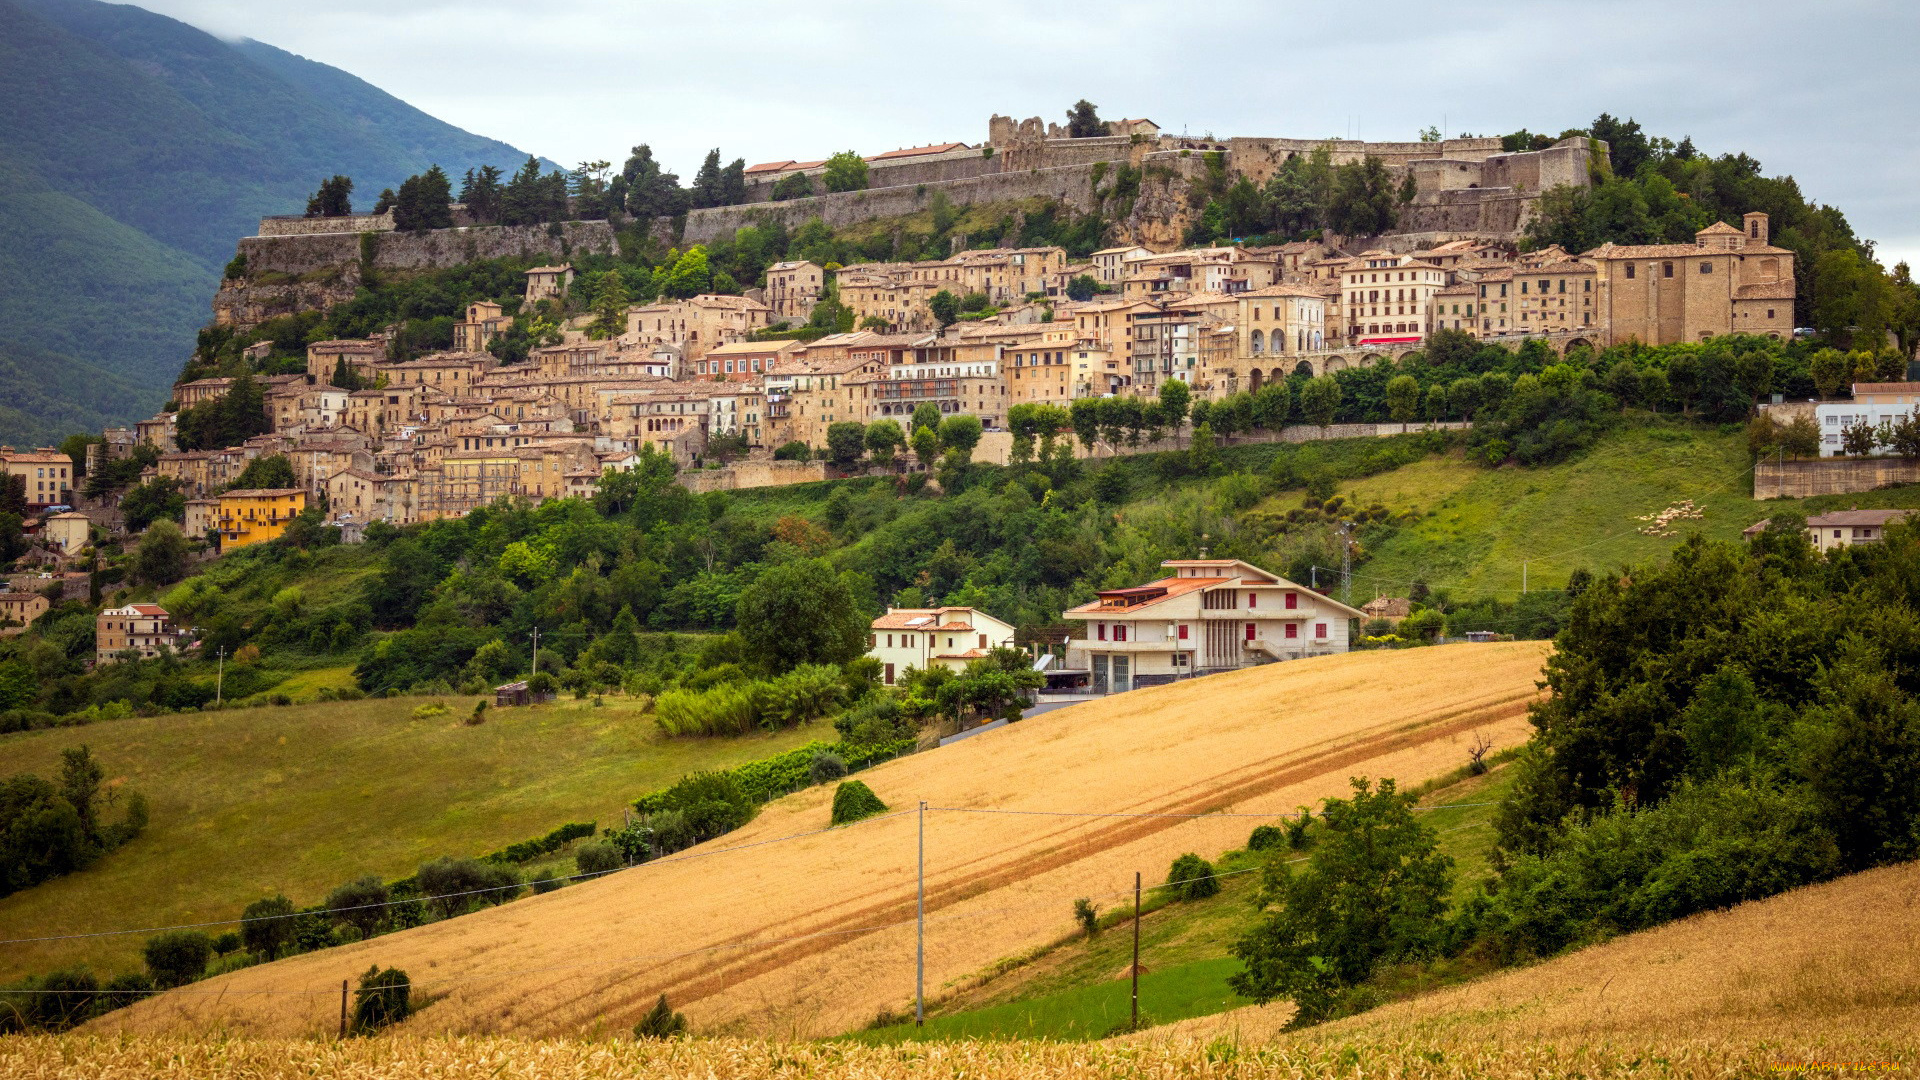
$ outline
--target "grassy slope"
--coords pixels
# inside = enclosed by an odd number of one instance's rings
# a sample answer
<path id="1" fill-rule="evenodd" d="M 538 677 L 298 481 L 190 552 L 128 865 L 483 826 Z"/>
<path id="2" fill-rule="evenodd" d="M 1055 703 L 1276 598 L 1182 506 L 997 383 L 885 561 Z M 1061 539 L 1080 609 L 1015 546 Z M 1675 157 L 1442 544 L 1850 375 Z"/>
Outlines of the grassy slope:
<path id="1" fill-rule="evenodd" d="M 856 1041 L 884 1043 L 915 1039 L 1043 1037 L 1086 1040 L 1106 1035 L 1130 1016 L 1131 984 L 1126 975 L 1131 947 L 1130 899 L 1103 901 L 1108 916 L 1121 916 L 1091 940 L 1073 937 L 1025 962 L 1009 962 L 1007 972 L 937 1003 L 923 1030 L 898 1026 L 855 1034 Z M 1211 899 L 1156 908 L 1141 918 L 1141 1013 L 1156 1024 L 1215 1014 L 1248 1004 L 1225 981 L 1242 967 L 1226 950 L 1257 918 L 1251 904 L 1257 892 L 1257 859 L 1237 851 L 1220 860 L 1222 891 Z M 1439 834 L 1440 849 L 1456 861 L 1455 899 L 1462 898 L 1490 875 L 1492 806 L 1478 805 L 1497 801 L 1510 785 L 1511 769 L 1501 767 L 1488 776 L 1464 779 L 1429 792 L 1420 805 L 1459 808 L 1433 810 L 1424 816 Z"/>
<path id="2" fill-rule="evenodd" d="M 1576 462 L 1537 470 L 1513 468 L 1487 470 L 1456 456 L 1434 458 L 1382 475 L 1342 485 L 1366 504 L 1377 500 L 1396 510 L 1415 509 L 1426 515 L 1381 544 L 1353 576 L 1356 599 L 1376 592 L 1405 596 L 1406 585 L 1417 577 L 1462 599 L 1490 594 L 1509 599 L 1520 591 L 1523 559 L 1530 588 L 1560 588 L 1574 569 L 1602 570 L 1662 557 L 1695 530 L 1713 539 L 1736 540 L 1744 528 L 1784 507 L 1811 513 L 1846 507 L 1920 507 L 1920 486 L 1802 500 L 1755 501 L 1751 496 L 1750 463 L 1742 433 L 1659 425 L 1620 432 Z M 1679 521 L 1667 537 L 1643 535 L 1641 518 L 1689 498 L 1704 512 L 1701 519 Z"/>
<path id="3" fill-rule="evenodd" d="M 441 854 L 478 855 L 578 819 L 617 824 L 624 801 L 690 772 L 767 756 L 818 736 L 817 729 L 727 740 L 665 741 L 652 723 L 616 698 L 600 709 L 571 702 L 543 708 L 494 711 L 479 728 L 460 723 L 475 699 L 449 698 L 453 714 L 421 722 L 409 715 L 424 699 L 400 698 L 127 720 L 0 739 L 0 776 L 25 771 L 53 775 L 61 748 L 86 743 L 115 777 L 152 800 L 152 824 L 145 835 L 88 870 L 0 899 L 0 939 L 230 918 L 246 903 L 279 890 L 300 904 L 316 902 L 334 885 L 368 872 L 394 879 Z M 26 946 L 0 950 L 0 981 L 77 961 L 107 972 L 137 966 L 138 935 Z"/>

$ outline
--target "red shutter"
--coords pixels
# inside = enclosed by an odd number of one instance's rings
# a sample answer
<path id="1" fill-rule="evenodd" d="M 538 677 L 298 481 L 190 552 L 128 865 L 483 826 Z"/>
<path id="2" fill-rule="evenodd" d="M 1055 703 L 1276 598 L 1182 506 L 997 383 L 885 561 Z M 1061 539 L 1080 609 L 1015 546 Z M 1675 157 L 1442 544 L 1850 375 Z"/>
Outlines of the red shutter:
<path id="1" fill-rule="evenodd" d="M 1248 605 L 1249 609 L 1257 608 L 1257 593 L 1249 592 L 1248 597 Z"/>
<path id="2" fill-rule="evenodd" d="M 1285 600 L 1284 607 L 1289 610 L 1297 608 L 1298 594 L 1293 592 L 1289 592 L 1285 594 Z"/>
<path id="3" fill-rule="evenodd" d="M 1328 636 L 1328 624 L 1324 623 L 1316 623 L 1316 638 L 1323 639 Z"/>
<path id="4" fill-rule="evenodd" d="M 1288 622 L 1285 626 L 1285 631 L 1284 636 L 1289 639 L 1297 638 L 1298 634 L 1298 624 Z"/>
<path id="5" fill-rule="evenodd" d="M 1096 623 L 1097 639 L 1102 641 L 1107 640 L 1107 629 L 1105 623 Z"/>
<path id="6" fill-rule="evenodd" d="M 1187 640 L 1189 636 L 1189 627 L 1185 624 L 1180 624 L 1177 629 L 1177 638 L 1180 640 Z"/>
<path id="7" fill-rule="evenodd" d="M 1251 641 L 1255 639 L 1256 633 L 1256 625 L 1253 623 L 1247 623 L 1245 626 L 1245 636 L 1246 640 Z"/>

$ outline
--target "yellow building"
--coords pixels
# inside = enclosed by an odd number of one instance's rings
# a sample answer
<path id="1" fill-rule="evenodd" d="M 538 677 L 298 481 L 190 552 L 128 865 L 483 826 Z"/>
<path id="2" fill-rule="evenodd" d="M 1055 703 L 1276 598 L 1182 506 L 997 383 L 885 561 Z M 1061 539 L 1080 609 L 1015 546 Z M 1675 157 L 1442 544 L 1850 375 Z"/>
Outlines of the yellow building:
<path id="1" fill-rule="evenodd" d="M 218 529 L 223 551 L 276 539 L 305 508 L 306 492 L 298 488 L 278 489 L 241 489 L 224 492 L 219 497 Z"/>

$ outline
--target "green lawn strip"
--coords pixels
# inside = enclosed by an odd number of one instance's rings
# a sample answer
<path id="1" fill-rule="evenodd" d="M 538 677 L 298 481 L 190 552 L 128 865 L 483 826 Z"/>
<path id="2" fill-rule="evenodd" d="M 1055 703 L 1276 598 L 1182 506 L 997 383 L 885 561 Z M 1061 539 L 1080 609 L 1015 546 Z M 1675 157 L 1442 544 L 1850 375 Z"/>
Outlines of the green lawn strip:
<path id="1" fill-rule="evenodd" d="M 1691 532 L 1732 541 L 1748 526 L 1784 508 L 1811 514 L 1848 506 L 1920 508 L 1920 485 L 1804 500 L 1754 501 L 1751 496 L 1750 461 L 1743 432 L 1657 421 L 1615 433 L 1577 461 L 1540 469 L 1484 469 L 1457 455 L 1431 458 L 1391 472 L 1341 485 L 1362 503 L 1383 502 L 1390 510 L 1416 510 L 1423 516 L 1380 541 L 1354 575 L 1354 593 L 1401 595 L 1415 578 L 1452 591 L 1456 599 L 1492 595 L 1510 599 L 1521 590 L 1523 561 L 1529 589 L 1560 588 L 1575 569 L 1601 571 L 1665 556 Z M 1645 535 L 1641 518 L 1691 499 L 1703 516 L 1675 521 L 1665 536 Z"/>
<path id="2" fill-rule="evenodd" d="M 143 835 L 86 870 L 0 899 L 0 938 L 32 937 L 235 918 L 246 903 L 279 892 L 300 905 L 319 903 L 330 888 L 364 874 L 397 880 L 440 854 L 476 857 L 576 820 L 617 827 L 627 801 L 689 773 L 762 759 L 831 733 L 821 726 L 731 739 L 669 740 L 625 698 L 609 697 L 602 708 L 571 701 L 533 708 L 490 710 L 482 726 L 464 725 L 475 698 L 447 696 L 450 713 L 423 721 L 411 718 L 420 697 L 169 715 L 26 733 L 0 740 L 0 776 L 21 772 L 55 776 L 61 748 L 88 744 L 113 778 L 151 801 L 151 824 Z M 79 962 L 105 974 L 137 968 L 141 935 L 11 946 L 0 953 L 0 983 Z"/>
<path id="3" fill-rule="evenodd" d="M 848 1037 L 856 1041 L 881 1044 L 924 1039 L 1046 1038 L 1064 1040 L 1098 1040 L 1129 1020 L 1131 1012 L 1131 981 L 1123 977 L 1039 997 L 1025 999 L 973 1011 L 929 1018 L 922 1029 L 909 1024 L 865 1031 Z M 1227 987 L 1226 978 L 1241 968 L 1239 962 L 1229 957 L 1218 957 L 1145 972 L 1140 980 L 1141 1014 L 1156 1024 L 1215 1013 L 1247 1004 Z"/>
<path id="4" fill-rule="evenodd" d="M 1129 981 L 1125 978 L 1132 947 L 1129 899 L 1103 908 L 1102 930 L 1092 939 L 1076 936 L 1004 965 L 1003 973 L 965 992 L 932 1004 L 925 1029 L 893 1025 L 852 1034 L 851 1039 L 882 1042 L 941 1037 L 1090 1039 L 1103 1037 L 1128 1016 Z M 1260 865 L 1253 854 L 1239 850 L 1219 857 L 1215 868 L 1223 873 L 1220 894 L 1203 900 L 1157 906 L 1141 919 L 1142 1011 L 1154 1024 L 1209 1014 L 1249 1003 L 1227 990 L 1225 979 L 1241 967 L 1225 950 L 1258 919 L 1252 905 L 1258 890 L 1258 873 L 1230 873 Z M 1454 902 L 1461 902 L 1491 874 L 1493 804 L 1503 798 L 1515 778 L 1511 767 L 1496 767 L 1485 775 L 1447 777 L 1421 795 L 1422 816 L 1436 832 L 1439 850 L 1455 859 Z M 1306 853 L 1282 851 L 1272 857 L 1303 861 Z M 1070 927 L 1070 905 L 1062 904 L 1062 933 Z"/>

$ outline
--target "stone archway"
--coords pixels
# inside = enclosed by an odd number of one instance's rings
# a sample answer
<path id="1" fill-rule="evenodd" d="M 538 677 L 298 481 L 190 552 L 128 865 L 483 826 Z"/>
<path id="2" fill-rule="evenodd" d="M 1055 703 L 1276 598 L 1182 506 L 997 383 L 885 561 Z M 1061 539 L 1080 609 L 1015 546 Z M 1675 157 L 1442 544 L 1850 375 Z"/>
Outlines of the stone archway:
<path id="1" fill-rule="evenodd" d="M 1358 366 L 1372 366 L 1383 362 L 1389 358 L 1386 355 L 1375 352 L 1371 352 L 1365 354 L 1358 359 Z"/>
<path id="2" fill-rule="evenodd" d="M 1316 374 L 1312 362 L 1304 359 L 1295 364 L 1294 374 L 1312 377 Z"/>
<path id="3" fill-rule="evenodd" d="M 1597 351 L 1596 346 L 1589 340 L 1583 337 L 1578 337 L 1565 342 L 1561 351 L 1563 356 L 1567 355 L 1577 348 L 1585 348 L 1591 351 Z"/>
<path id="4" fill-rule="evenodd" d="M 1248 388 L 1249 392 L 1258 392 L 1262 387 L 1264 383 L 1263 371 L 1259 368 L 1252 368 L 1249 373 L 1248 382 Z"/>
<path id="5" fill-rule="evenodd" d="M 1345 357 L 1333 356 L 1325 360 L 1322 367 L 1322 373 L 1326 374 L 1345 369 L 1349 366 Z"/>

